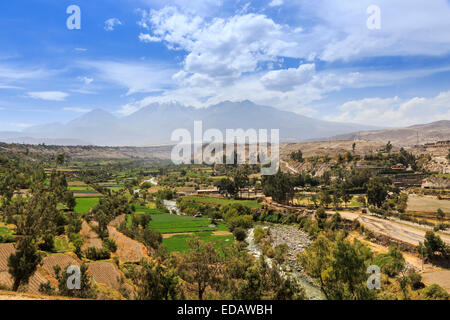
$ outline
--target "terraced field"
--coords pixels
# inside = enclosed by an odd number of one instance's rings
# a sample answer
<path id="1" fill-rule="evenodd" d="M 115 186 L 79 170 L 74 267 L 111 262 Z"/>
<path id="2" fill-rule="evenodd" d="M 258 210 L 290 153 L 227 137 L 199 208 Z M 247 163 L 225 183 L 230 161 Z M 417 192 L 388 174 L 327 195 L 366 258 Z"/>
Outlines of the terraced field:
<path id="1" fill-rule="evenodd" d="M 208 218 L 197 218 L 189 216 L 183 216 L 173 215 L 165 213 L 159 213 L 157 214 L 151 214 L 152 220 L 149 225 L 151 229 L 157 230 L 164 234 L 167 233 L 200 232 L 198 231 L 213 231 L 217 229 L 211 227 L 211 220 Z"/>
<path id="2" fill-rule="evenodd" d="M 92 208 L 99 202 L 99 198 L 76 198 L 76 204 L 75 209 L 74 209 L 76 213 L 82 213 L 80 214 L 86 213 Z"/>

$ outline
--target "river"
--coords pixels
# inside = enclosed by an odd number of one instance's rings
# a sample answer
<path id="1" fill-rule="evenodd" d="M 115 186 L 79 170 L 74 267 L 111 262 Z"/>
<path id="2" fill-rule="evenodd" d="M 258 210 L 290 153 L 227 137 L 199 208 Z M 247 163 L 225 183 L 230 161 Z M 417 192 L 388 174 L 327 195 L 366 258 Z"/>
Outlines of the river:
<path id="1" fill-rule="evenodd" d="M 319 287 L 313 283 L 312 279 L 305 274 L 301 271 L 299 271 L 294 268 L 290 268 L 290 271 L 286 272 L 285 274 L 292 277 L 297 280 L 301 287 L 304 289 L 307 299 L 312 300 L 323 300 L 325 299 L 324 295 Z M 260 247 L 256 242 L 254 238 L 254 228 L 249 229 L 246 240 L 248 244 L 247 250 L 251 254 L 259 259 L 262 253 Z M 266 257 L 265 259 L 269 266 L 271 266 L 272 262 L 270 258 Z"/>

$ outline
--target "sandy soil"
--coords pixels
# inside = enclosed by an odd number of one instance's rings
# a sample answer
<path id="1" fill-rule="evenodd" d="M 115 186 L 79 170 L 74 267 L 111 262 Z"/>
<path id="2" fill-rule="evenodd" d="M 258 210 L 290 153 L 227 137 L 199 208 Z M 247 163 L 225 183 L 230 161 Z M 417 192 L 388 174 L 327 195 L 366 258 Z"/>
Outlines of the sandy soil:
<path id="1" fill-rule="evenodd" d="M 167 239 L 173 237 L 173 236 L 182 235 L 191 235 L 194 233 L 190 232 L 183 232 L 185 233 L 181 232 L 183 233 L 171 233 L 163 234 L 163 239 Z"/>
<path id="2" fill-rule="evenodd" d="M 80 232 L 81 235 L 84 241 L 82 248 L 82 250 L 86 250 L 87 248 L 92 246 L 98 248 L 102 248 L 102 242 L 95 231 L 90 227 L 88 223 L 84 220 L 82 224 L 82 228 Z"/>
<path id="3" fill-rule="evenodd" d="M 139 262 L 142 258 L 146 257 L 148 258 L 147 250 L 143 244 L 128 237 L 124 235 L 118 231 L 112 225 L 108 226 L 109 237 L 114 240 L 117 244 L 118 250 L 113 254 L 118 257 L 121 262 Z"/>
<path id="4" fill-rule="evenodd" d="M 440 200 L 435 197 L 429 196 L 425 196 L 409 195 L 408 200 L 408 205 L 407 210 L 416 211 L 432 212 L 436 212 L 440 208 L 446 213 L 450 214 L 450 200 Z"/>
<path id="5" fill-rule="evenodd" d="M 450 270 L 439 270 L 441 271 L 427 272 L 422 275 L 423 281 L 426 285 L 437 284 L 444 288 L 450 293 Z"/>

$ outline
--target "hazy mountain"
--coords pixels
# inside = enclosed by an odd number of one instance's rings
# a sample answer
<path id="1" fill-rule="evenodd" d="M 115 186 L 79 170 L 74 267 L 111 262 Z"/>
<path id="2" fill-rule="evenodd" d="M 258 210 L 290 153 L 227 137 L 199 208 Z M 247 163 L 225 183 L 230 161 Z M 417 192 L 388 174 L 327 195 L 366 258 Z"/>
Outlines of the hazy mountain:
<path id="1" fill-rule="evenodd" d="M 126 117 L 118 118 L 106 111 L 97 109 L 83 115 L 65 124 L 55 123 L 28 128 L 14 137 L 6 138 L 16 138 L 25 136 L 36 140 L 43 139 L 62 140 L 73 139 L 89 144 L 117 146 L 140 146 L 172 143 L 171 134 L 176 128 L 185 128 L 193 132 L 193 126 L 194 120 L 203 120 L 203 130 L 210 128 L 220 129 L 225 135 L 225 129 L 280 129 L 280 137 L 282 141 L 301 141 L 353 132 L 363 129 L 367 129 L 367 126 L 352 124 L 329 122 L 300 115 L 292 112 L 282 111 L 272 107 L 257 105 L 249 101 L 237 102 L 226 101 L 208 108 L 200 109 L 183 106 L 177 103 L 160 104 L 156 103 L 151 104 Z M 0 140 L 3 136 L 0 132 Z"/>
<path id="2" fill-rule="evenodd" d="M 450 140 L 450 120 L 443 120 L 427 124 L 416 125 L 404 128 L 400 128 L 379 130 L 365 131 L 357 132 L 336 136 L 331 139 L 336 140 L 352 140 L 356 139 L 360 140 L 379 141 L 390 141 L 394 144 L 401 146 L 412 146 L 418 144 L 422 144 L 439 141 Z"/>

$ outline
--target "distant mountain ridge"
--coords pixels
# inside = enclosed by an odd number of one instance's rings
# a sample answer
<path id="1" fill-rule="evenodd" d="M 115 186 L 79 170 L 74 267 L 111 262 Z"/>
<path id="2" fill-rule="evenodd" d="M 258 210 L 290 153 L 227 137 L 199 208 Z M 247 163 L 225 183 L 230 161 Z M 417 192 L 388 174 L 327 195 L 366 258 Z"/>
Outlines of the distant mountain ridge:
<path id="1" fill-rule="evenodd" d="M 404 128 L 396 128 L 380 130 L 363 131 L 340 135 L 332 137 L 331 140 L 358 140 L 381 141 L 390 141 L 394 144 L 400 146 L 413 146 L 418 144 L 433 143 L 433 142 L 450 140 L 450 120 L 442 120 L 431 123 L 415 125 Z"/>
<path id="2" fill-rule="evenodd" d="M 227 101 L 202 109 L 184 106 L 178 103 L 153 103 L 127 116 L 119 118 L 106 111 L 97 109 L 83 115 L 65 124 L 53 123 L 31 127 L 20 132 L 10 133 L 0 133 L 0 140 L 11 142 L 32 141 L 36 143 L 52 141 L 58 143 L 80 143 L 104 146 L 145 146 L 174 143 L 171 139 L 171 135 L 174 130 L 180 128 L 185 128 L 193 132 L 193 124 L 195 120 L 203 120 L 203 131 L 212 128 L 217 128 L 225 134 L 225 129 L 280 129 L 280 138 L 282 142 L 293 141 L 303 141 L 325 137 L 334 136 L 367 129 L 365 125 L 332 122 L 320 120 L 266 106 L 256 105 L 250 101 L 234 102 Z"/>

